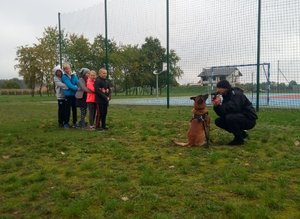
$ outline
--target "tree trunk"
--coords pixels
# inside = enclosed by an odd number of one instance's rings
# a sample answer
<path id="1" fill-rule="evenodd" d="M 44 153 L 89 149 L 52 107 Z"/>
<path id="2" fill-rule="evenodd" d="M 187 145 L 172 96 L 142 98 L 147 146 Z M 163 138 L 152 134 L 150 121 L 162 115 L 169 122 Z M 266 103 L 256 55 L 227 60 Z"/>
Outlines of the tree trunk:
<path id="1" fill-rule="evenodd" d="M 42 96 L 42 84 L 43 86 L 42 82 L 39 87 L 39 95 Z"/>
<path id="2" fill-rule="evenodd" d="M 35 91 L 35 89 L 33 88 L 31 88 L 31 96 L 34 97 Z"/>
<path id="3" fill-rule="evenodd" d="M 113 88 L 115 89 L 113 89 L 114 91 L 115 96 L 117 96 L 117 85 L 115 83 Z"/>

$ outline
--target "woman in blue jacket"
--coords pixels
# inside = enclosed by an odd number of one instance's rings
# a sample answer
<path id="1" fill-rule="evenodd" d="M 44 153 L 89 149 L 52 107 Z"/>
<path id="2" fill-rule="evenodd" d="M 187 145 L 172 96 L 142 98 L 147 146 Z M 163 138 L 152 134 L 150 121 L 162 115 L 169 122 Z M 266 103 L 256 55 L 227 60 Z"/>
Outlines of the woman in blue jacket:
<path id="1" fill-rule="evenodd" d="M 77 78 L 76 74 L 72 74 L 71 68 L 69 64 L 65 63 L 63 66 L 63 69 L 64 73 L 62 77 L 62 82 L 69 88 L 65 90 L 64 89 L 64 93 L 66 101 L 66 122 L 64 125 L 65 128 L 69 128 L 70 127 L 69 123 L 71 111 L 72 108 L 72 110 L 73 126 L 71 127 L 76 128 L 77 126 L 77 114 L 76 101 L 75 94 L 78 89 L 77 85 L 78 83 L 78 76 Z"/>

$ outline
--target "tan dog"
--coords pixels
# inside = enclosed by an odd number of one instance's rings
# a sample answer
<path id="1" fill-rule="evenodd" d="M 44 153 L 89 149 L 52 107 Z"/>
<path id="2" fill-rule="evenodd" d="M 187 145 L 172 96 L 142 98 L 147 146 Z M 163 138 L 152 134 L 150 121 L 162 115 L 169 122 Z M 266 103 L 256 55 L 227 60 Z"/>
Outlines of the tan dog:
<path id="1" fill-rule="evenodd" d="M 208 110 L 206 106 L 206 101 L 208 97 L 208 94 L 205 95 L 199 95 L 195 97 L 191 97 L 190 99 L 194 100 L 194 106 L 192 112 L 193 112 L 193 116 L 191 120 L 190 127 L 187 134 L 188 139 L 188 143 L 176 142 L 178 141 L 173 140 L 173 141 L 176 145 L 189 147 L 192 146 L 202 146 L 209 143 L 209 136 L 210 118 L 208 114 Z"/>

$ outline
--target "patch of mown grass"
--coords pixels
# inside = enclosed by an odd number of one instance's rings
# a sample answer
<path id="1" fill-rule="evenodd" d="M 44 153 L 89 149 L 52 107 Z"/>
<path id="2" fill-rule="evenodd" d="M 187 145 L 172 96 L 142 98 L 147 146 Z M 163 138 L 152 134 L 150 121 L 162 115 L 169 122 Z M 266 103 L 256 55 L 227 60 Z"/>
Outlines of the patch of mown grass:
<path id="1" fill-rule="evenodd" d="M 189 148 L 175 147 L 171 142 L 172 138 L 185 139 L 191 112 L 190 107 L 173 107 L 169 108 L 157 106 L 116 106 L 112 104 L 109 108 L 108 121 L 109 131 L 100 132 L 77 129 L 64 130 L 56 127 L 57 106 L 52 97 L 32 100 L 28 98 L 12 97 L 7 101 L 1 96 L 0 121 L 0 218 L 214 218 L 296 218 L 300 216 L 300 170 L 299 156 L 300 111 L 296 110 L 262 109 L 259 113 L 259 119 L 256 127 L 250 131 L 250 139 L 241 147 L 228 147 L 225 143 L 231 140 L 231 135 L 219 129 L 212 122 L 211 129 L 211 137 L 212 143 L 209 148 Z M 213 120 L 216 116 L 210 108 L 210 114 Z"/>

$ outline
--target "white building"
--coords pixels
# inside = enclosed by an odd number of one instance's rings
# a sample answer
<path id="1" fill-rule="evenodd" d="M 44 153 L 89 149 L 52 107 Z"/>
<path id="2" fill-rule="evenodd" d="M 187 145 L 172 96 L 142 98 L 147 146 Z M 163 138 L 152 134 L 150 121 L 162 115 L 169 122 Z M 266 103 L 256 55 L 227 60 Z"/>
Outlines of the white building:
<path id="1" fill-rule="evenodd" d="M 242 75 L 238 68 L 234 67 L 222 67 L 218 68 L 203 68 L 202 72 L 197 76 L 201 78 L 198 83 L 202 85 L 216 85 L 219 81 L 224 80 L 225 80 L 229 81 L 232 86 L 234 86 L 240 83 L 240 78 Z"/>

